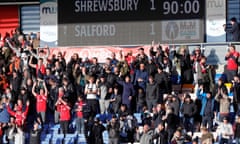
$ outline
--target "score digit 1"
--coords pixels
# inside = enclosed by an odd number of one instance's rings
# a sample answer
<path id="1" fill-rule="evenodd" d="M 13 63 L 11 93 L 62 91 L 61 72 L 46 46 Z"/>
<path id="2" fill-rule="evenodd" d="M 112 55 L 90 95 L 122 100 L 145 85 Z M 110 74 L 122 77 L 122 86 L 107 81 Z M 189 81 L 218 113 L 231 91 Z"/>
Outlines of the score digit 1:
<path id="1" fill-rule="evenodd" d="M 155 24 L 153 23 L 150 24 L 151 30 L 150 35 L 155 35 L 156 34 L 155 31 Z"/>
<path id="2" fill-rule="evenodd" d="M 150 0 L 152 4 L 150 10 L 153 10 L 151 11 L 156 10 L 155 6 L 155 2 L 154 4 L 155 0 Z"/>

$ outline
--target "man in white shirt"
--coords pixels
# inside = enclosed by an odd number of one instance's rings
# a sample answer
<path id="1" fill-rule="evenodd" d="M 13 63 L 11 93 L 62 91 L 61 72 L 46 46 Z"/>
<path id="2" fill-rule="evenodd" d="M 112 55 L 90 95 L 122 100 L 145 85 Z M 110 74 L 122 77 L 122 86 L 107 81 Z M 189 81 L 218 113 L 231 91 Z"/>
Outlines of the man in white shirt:
<path id="1" fill-rule="evenodd" d="M 230 144 L 231 136 L 232 138 L 233 134 L 232 124 L 228 122 L 228 118 L 226 117 L 224 117 L 222 124 L 221 122 L 217 130 L 218 136 L 220 138 L 220 142 L 218 143 L 223 144 Z"/>

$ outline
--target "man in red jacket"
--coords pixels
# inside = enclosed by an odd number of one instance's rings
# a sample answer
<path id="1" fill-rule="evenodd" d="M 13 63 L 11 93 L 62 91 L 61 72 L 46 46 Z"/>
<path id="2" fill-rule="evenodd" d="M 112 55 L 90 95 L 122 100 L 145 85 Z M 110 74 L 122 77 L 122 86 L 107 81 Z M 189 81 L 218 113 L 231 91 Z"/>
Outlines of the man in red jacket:
<path id="1" fill-rule="evenodd" d="M 71 109 L 66 99 L 63 100 L 62 97 L 59 97 L 55 105 L 57 108 L 58 113 L 59 111 L 60 117 L 60 123 L 61 131 L 63 132 L 64 136 L 68 131 L 69 122 L 71 117 L 70 113 Z"/>
<path id="2" fill-rule="evenodd" d="M 26 102 L 26 107 L 24 111 L 22 109 L 16 108 L 16 111 L 11 110 L 10 106 L 7 104 L 8 105 L 7 108 L 8 113 L 15 118 L 15 123 L 18 127 L 22 127 L 24 125 L 27 115 L 29 108 L 29 101 Z"/>
<path id="3" fill-rule="evenodd" d="M 237 74 L 238 70 L 238 60 L 239 54 L 236 50 L 234 45 L 230 45 L 228 49 L 228 51 L 225 57 L 225 61 L 226 59 L 227 61 L 226 73 L 228 82 L 231 82 L 232 81 L 234 76 Z"/>

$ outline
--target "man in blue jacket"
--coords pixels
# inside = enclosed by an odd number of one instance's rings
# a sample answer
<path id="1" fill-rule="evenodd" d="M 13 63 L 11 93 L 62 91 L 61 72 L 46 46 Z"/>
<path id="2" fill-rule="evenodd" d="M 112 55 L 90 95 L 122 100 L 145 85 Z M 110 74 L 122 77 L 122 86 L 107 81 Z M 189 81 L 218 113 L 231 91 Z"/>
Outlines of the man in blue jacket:
<path id="1" fill-rule="evenodd" d="M 208 93 L 203 92 L 203 86 L 201 85 L 198 90 L 197 93 L 197 97 L 200 101 L 201 100 L 202 105 L 201 108 L 200 114 L 202 117 L 202 126 L 206 127 L 208 123 L 208 130 L 211 131 L 213 126 L 214 110 L 213 112 L 214 104 L 214 98 L 212 97 L 212 93 L 210 92 L 206 92 Z"/>

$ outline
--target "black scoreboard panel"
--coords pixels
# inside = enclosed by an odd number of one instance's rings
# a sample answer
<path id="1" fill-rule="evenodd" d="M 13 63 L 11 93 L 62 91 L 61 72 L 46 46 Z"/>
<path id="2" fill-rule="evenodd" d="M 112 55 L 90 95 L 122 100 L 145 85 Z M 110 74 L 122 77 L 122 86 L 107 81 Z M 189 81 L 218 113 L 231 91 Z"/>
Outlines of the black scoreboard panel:
<path id="1" fill-rule="evenodd" d="M 205 8 L 205 0 L 58 0 L 58 46 L 81 45 L 118 45 L 141 44 L 146 44 L 151 42 L 152 40 L 168 42 L 199 42 L 203 40 L 203 23 Z M 177 36 L 177 34 L 184 34 L 182 39 L 181 35 Z M 190 31 L 189 28 L 195 29 Z M 164 38 L 166 34 L 167 38 Z M 187 32 L 183 31 L 187 30 Z"/>
<path id="2" fill-rule="evenodd" d="M 0 3 L 13 2 L 13 3 L 16 2 L 39 2 L 41 0 L 1 0 Z"/>

